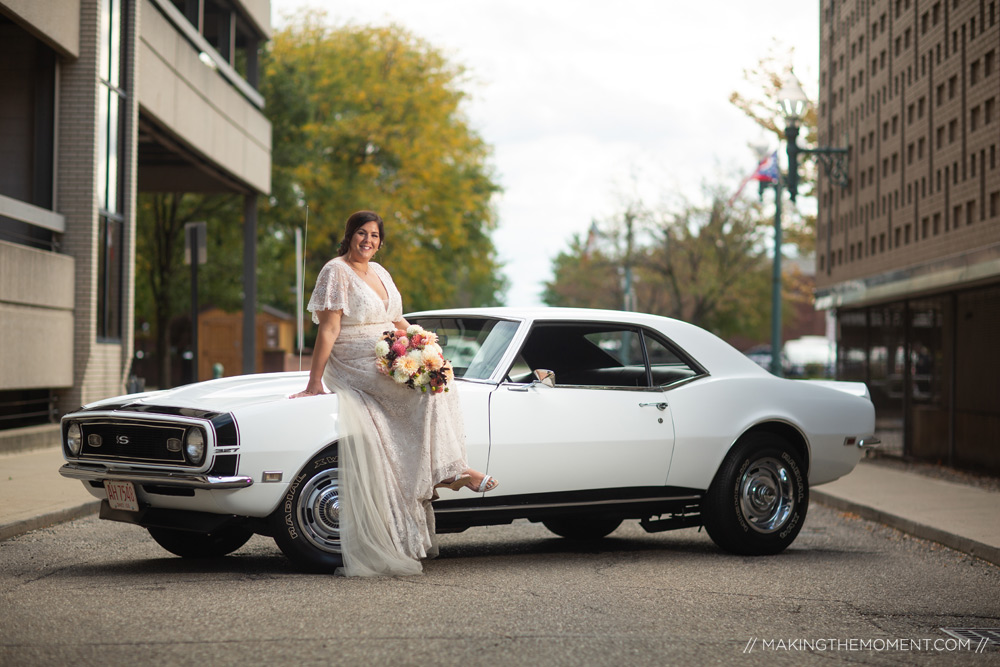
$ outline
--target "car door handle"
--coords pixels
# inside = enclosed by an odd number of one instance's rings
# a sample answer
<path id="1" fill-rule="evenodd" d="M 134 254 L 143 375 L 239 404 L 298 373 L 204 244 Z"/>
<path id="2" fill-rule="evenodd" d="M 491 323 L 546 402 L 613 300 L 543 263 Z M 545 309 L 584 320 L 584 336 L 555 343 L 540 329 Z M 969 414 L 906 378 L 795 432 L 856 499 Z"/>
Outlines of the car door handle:
<path id="1" fill-rule="evenodd" d="M 659 402 L 648 402 L 640 403 L 638 407 L 646 407 L 651 406 L 655 407 L 661 411 L 665 411 L 669 405 L 664 401 Z"/>

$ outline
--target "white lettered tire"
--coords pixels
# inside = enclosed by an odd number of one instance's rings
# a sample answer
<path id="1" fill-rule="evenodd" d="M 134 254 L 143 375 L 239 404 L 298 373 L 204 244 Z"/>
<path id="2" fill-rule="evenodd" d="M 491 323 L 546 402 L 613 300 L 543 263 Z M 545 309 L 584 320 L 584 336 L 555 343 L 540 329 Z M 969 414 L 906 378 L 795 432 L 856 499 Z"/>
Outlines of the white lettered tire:
<path id="1" fill-rule="evenodd" d="M 339 461 L 336 447 L 329 447 L 309 461 L 290 484 L 280 506 L 270 517 L 271 530 L 275 541 L 280 549 L 296 566 L 311 571 L 332 572 L 343 564 L 341 548 L 339 515 L 340 511 Z"/>
<path id="2" fill-rule="evenodd" d="M 809 493 L 805 467 L 798 452 L 785 438 L 770 432 L 749 433 L 735 445 L 720 467 L 702 503 L 702 514 L 705 527 L 712 540 L 723 550 L 742 555 L 767 555 L 780 553 L 793 542 L 801 529 L 808 509 Z"/>

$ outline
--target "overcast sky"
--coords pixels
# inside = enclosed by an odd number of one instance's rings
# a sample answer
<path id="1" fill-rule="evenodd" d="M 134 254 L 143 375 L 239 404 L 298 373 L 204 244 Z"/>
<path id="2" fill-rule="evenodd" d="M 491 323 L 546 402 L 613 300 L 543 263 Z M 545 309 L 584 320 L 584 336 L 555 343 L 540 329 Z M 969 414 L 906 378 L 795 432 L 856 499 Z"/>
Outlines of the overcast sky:
<path id="1" fill-rule="evenodd" d="M 551 261 L 575 234 L 585 234 L 593 219 L 606 220 L 621 210 L 624 199 L 638 195 L 650 206 L 682 197 L 697 199 L 701 182 L 732 176 L 735 190 L 739 173 L 752 171 L 756 161 L 748 145 L 762 138 L 755 125 L 727 101 L 732 90 L 749 91 L 742 74 L 775 47 L 780 53 L 794 47 L 795 70 L 809 95 L 815 97 L 818 72 L 818 0 L 791 0 L 757 3 L 740 0 L 619 0 L 615 3 L 583 0 L 272 0 L 273 21 L 280 28 L 285 17 L 309 7 L 324 9 L 331 24 L 400 24 L 470 70 L 468 117 L 473 127 L 493 149 L 493 165 L 504 192 L 496 201 L 500 227 L 493 237 L 511 285 L 505 302 L 513 306 L 539 305 L 542 283 L 551 277 Z"/>

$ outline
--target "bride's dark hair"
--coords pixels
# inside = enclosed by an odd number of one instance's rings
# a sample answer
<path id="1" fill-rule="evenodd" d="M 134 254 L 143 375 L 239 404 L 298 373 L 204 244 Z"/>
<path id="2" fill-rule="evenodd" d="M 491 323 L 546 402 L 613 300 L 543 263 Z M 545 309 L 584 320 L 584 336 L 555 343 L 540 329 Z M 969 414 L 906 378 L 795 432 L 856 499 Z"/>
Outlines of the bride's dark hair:
<path id="1" fill-rule="evenodd" d="M 369 222 L 375 221 L 378 226 L 380 239 L 379 248 L 381 249 L 385 243 L 385 239 L 384 224 L 383 220 L 378 214 L 371 211 L 363 210 L 353 213 L 347 220 L 344 235 L 340 243 L 338 251 L 338 256 L 343 256 L 347 254 L 350 248 L 350 240 L 358 228 Z"/>

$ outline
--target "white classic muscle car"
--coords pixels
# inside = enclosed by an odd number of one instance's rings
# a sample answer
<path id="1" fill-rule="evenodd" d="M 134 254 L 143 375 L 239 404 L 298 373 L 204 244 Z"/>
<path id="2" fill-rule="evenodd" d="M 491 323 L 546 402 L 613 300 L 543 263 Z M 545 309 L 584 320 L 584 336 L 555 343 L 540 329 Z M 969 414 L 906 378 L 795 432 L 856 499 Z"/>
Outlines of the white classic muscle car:
<path id="1" fill-rule="evenodd" d="M 500 488 L 488 494 L 444 490 L 434 504 L 438 533 L 528 518 L 569 539 L 599 539 L 614 531 L 624 519 L 637 519 L 648 532 L 703 525 L 723 550 L 750 555 L 781 553 L 795 539 L 807 514 L 810 487 L 848 474 L 874 439 L 874 408 L 863 383 L 791 380 L 774 377 L 716 336 L 685 322 L 636 313 L 579 309 L 488 308 L 421 312 L 406 317 L 436 334 L 453 366 L 466 424 L 469 464 L 502 480 Z M 298 567 L 327 571 L 341 564 L 339 525 L 338 397 L 334 394 L 290 400 L 306 383 L 306 372 L 231 377 L 92 403 L 63 417 L 64 476 L 79 479 L 102 502 L 101 518 L 142 525 L 166 550 L 184 557 L 216 557 L 238 550 L 254 533 L 269 535 Z"/>

